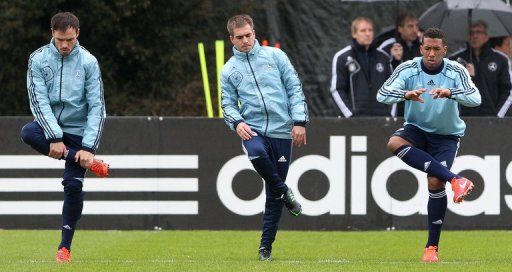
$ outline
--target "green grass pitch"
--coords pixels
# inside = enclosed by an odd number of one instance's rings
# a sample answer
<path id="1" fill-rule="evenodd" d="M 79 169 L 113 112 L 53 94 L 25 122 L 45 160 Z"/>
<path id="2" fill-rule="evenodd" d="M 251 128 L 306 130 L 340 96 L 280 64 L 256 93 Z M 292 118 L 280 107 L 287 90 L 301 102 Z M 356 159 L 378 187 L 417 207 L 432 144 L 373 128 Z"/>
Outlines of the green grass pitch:
<path id="1" fill-rule="evenodd" d="M 260 232 L 250 231 L 77 231 L 72 250 L 73 264 L 56 264 L 54 258 L 56 248 L 61 233 L 57 231 L 27 230 L 0 230 L 0 271 L 238 271 L 437 271 L 512 271 L 512 231 L 444 231 L 441 240 L 440 255 L 441 263 L 427 264 L 420 262 L 423 247 L 426 240 L 427 231 L 370 231 L 366 232 L 302 231 L 279 231 L 272 255 L 274 260 L 270 262 L 258 262 L 257 257 Z"/>

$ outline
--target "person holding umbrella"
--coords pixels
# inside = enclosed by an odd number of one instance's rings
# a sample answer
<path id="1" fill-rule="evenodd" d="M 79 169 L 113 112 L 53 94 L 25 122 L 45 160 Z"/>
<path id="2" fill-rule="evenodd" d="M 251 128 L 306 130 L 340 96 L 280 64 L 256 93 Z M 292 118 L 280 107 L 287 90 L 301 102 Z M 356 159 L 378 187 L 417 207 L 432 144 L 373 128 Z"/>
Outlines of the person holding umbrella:
<path id="1" fill-rule="evenodd" d="M 464 134 L 466 126 L 459 116 L 459 104 L 472 107 L 478 106 L 481 102 L 480 93 L 473 83 L 466 69 L 457 62 L 446 59 L 447 48 L 443 31 L 437 28 L 430 28 L 425 31 L 420 49 L 423 57 L 418 57 L 400 64 L 379 90 L 377 100 L 382 103 L 391 104 L 405 101 L 405 121 L 404 126 L 395 132 L 390 138 L 387 146 L 390 151 L 411 167 L 427 173 L 429 195 L 428 206 L 428 221 L 429 237 L 422 258 L 423 262 L 438 262 L 438 245 L 447 207 L 447 198 L 445 188 L 446 182 L 450 182 L 453 192 L 453 201 L 460 204 L 474 188 L 473 182 L 450 171 L 460 143 L 460 139 Z"/>
<path id="2" fill-rule="evenodd" d="M 492 49 L 489 42 L 488 27 L 485 21 L 479 20 L 472 24 L 470 30 L 469 42 L 466 48 L 457 51 L 450 56 L 450 59 L 455 60 L 465 65 L 482 95 L 482 105 L 478 108 L 473 108 L 461 107 L 461 114 L 465 116 L 493 116 L 504 117 L 507 113 L 512 103 L 511 84 L 511 69 L 510 71 L 508 56 L 497 50 Z"/>

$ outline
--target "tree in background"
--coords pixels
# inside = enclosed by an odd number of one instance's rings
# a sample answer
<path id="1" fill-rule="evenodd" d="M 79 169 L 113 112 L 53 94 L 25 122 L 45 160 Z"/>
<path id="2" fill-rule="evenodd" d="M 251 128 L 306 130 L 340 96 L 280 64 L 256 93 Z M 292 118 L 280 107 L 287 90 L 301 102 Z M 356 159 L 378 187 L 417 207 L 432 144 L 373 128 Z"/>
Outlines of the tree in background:
<path id="1" fill-rule="evenodd" d="M 237 7 L 219 12 L 220 8 L 214 1 L 188 0 L 128 0 L 124 1 L 104 0 L 72 1 L 58 0 L 22 0 L 18 1 L 1 1 L 0 6 L 0 68 L 0 76 L 2 99 L 0 105 L 0 115 L 30 115 L 25 84 L 28 57 L 32 52 L 50 41 L 51 35 L 49 22 L 52 15 L 59 11 L 71 11 L 77 15 L 81 23 L 80 43 L 95 55 L 100 60 L 105 90 L 108 115 L 167 115 L 198 116 L 205 115 L 203 92 L 197 52 L 197 42 L 206 41 L 209 70 L 213 80 L 214 63 L 213 46 L 215 39 L 223 38 L 227 41 L 224 27 L 226 18 L 236 11 Z M 228 47 L 225 51 L 229 57 Z"/>
<path id="2" fill-rule="evenodd" d="M 215 90 L 215 68 L 214 41 L 222 38 L 229 45 L 225 27 L 227 19 L 236 13 L 248 13 L 257 21 L 256 30 L 258 39 L 269 39 L 269 21 L 279 28 L 281 48 L 289 55 L 303 82 L 303 89 L 310 107 L 310 113 L 315 116 L 327 116 L 336 114 L 329 92 L 330 67 L 333 54 L 350 41 L 350 21 L 357 16 L 367 16 L 374 20 L 377 32 L 383 27 L 394 24 L 394 2 L 362 3 L 345 4 L 338 0 L 310 1 L 280 0 L 108 0 L 19 0 L 15 1 L 0 1 L 0 91 L 2 95 L 0 106 L 0 115 L 30 115 L 25 83 L 27 64 L 30 53 L 49 42 L 51 37 L 49 22 L 52 15 L 59 11 L 72 11 L 78 16 L 82 27 L 79 42 L 98 58 L 101 65 L 108 115 L 145 115 L 206 116 L 197 48 L 197 42 L 204 42 L 212 91 Z M 420 13 L 437 0 L 403 2 L 403 8 Z M 276 13 L 266 13 L 269 4 L 276 5 Z M 225 46 L 226 59 L 232 55 L 231 46 Z M 215 95 L 213 105 L 217 105 Z"/>

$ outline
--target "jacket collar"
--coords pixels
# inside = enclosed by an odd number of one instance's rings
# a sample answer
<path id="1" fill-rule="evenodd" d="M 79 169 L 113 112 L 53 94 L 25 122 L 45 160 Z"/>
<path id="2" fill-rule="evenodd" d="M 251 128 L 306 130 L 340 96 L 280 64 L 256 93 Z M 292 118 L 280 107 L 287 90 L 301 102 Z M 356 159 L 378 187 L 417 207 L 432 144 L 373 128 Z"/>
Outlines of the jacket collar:
<path id="1" fill-rule="evenodd" d="M 399 37 L 395 37 L 396 41 L 404 46 L 404 45 L 407 46 L 407 42 L 402 38 L 400 34 L 396 35 Z M 421 43 L 420 44 L 420 39 L 418 38 L 411 42 L 413 43 L 410 43 L 414 46 L 418 46 L 418 48 Z"/>
<path id="2" fill-rule="evenodd" d="M 483 59 L 484 58 L 492 52 L 492 49 L 489 41 L 482 46 L 482 47 L 479 59 Z M 466 53 L 469 59 L 469 52 L 471 52 L 473 60 L 474 59 L 476 58 L 475 52 L 474 50 L 470 48 L 470 46 L 468 42 L 466 42 Z"/>
<path id="3" fill-rule="evenodd" d="M 355 50 L 362 53 L 365 52 L 369 52 L 373 50 L 376 46 L 374 42 L 372 42 L 368 48 L 369 49 L 367 49 L 356 41 L 355 39 L 352 39 L 352 46 L 354 49 Z"/>
<path id="4" fill-rule="evenodd" d="M 482 47 L 482 48 L 479 58 L 482 59 L 484 58 L 492 52 L 492 48 L 491 47 L 490 42 L 486 42 Z"/>
<path id="5" fill-rule="evenodd" d="M 50 44 L 50 49 L 53 54 L 57 54 L 57 55 L 61 56 L 61 55 L 57 48 L 55 44 L 54 38 L 52 38 Z M 77 55 L 80 49 L 80 47 L 78 39 L 74 47 L 71 51 L 70 54 L 66 57 Z"/>
<path id="6" fill-rule="evenodd" d="M 436 69 L 432 70 L 427 69 L 427 68 L 424 64 L 423 59 L 424 58 L 420 57 L 421 68 L 423 71 L 424 72 L 430 75 L 435 75 L 441 73 L 443 71 L 445 64 L 445 60 L 444 58 L 442 62 Z"/>
<path id="7" fill-rule="evenodd" d="M 257 55 L 259 52 L 261 48 L 260 44 L 259 44 L 258 40 L 255 40 L 254 43 L 253 48 L 247 53 L 238 51 L 235 47 L 234 45 L 233 48 L 233 53 L 235 57 L 241 59 L 246 59 L 248 54 L 250 58 L 251 57 Z"/>

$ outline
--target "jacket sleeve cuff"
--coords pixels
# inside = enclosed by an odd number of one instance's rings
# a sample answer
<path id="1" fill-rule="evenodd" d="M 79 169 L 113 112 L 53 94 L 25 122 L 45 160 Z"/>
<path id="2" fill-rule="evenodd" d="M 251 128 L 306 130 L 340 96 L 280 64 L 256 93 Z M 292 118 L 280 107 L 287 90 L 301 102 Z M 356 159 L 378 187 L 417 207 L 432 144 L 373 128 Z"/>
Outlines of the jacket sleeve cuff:
<path id="1" fill-rule="evenodd" d="M 233 128 L 235 131 L 239 123 L 244 122 L 243 120 L 237 120 L 239 121 L 235 121 L 233 124 Z"/>
<path id="2" fill-rule="evenodd" d="M 95 154 L 95 150 L 91 148 L 87 147 L 84 147 L 84 146 L 80 149 L 88 152 L 89 152 L 93 154 Z"/>
<path id="3" fill-rule="evenodd" d="M 294 126 L 298 126 L 305 127 L 306 126 L 306 122 L 294 122 Z"/>
<path id="4" fill-rule="evenodd" d="M 56 143 L 64 141 L 61 139 L 63 138 L 52 138 L 54 139 L 49 139 L 50 143 Z"/>

